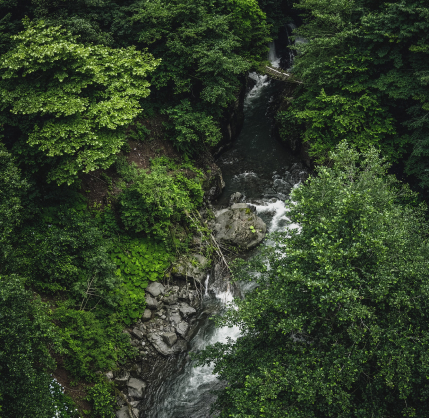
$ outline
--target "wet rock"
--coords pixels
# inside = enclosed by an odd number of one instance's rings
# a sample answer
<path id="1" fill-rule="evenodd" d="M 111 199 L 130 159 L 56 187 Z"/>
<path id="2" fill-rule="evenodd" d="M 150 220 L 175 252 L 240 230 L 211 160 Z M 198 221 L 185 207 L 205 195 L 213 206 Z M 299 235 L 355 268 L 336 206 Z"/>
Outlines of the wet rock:
<path id="1" fill-rule="evenodd" d="M 128 388 L 128 395 L 136 399 L 141 399 L 143 398 L 143 394 L 146 387 L 146 383 L 139 379 L 135 378 L 130 378 L 127 384 Z"/>
<path id="2" fill-rule="evenodd" d="M 137 408 L 131 408 L 131 413 L 128 406 L 125 406 L 116 412 L 116 417 L 119 418 L 136 418 L 139 416 L 139 412 Z"/>
<path id="3" fill-rule="evenodd" d="M 165 292 L 165 288 L 161 283 L 157 282 L 151 282 L 146 289 L 146 292 L 148 292 L 154 297 L 156 297 Z"/>
<path id="4" fill-rule="evenodd" d="M 163 302 L 169 305 L 172 305 L 177 303 L 178 299 L 178 293 L 177 293 L 173 291 L 174 292 L 170 292 L 172 293 L 168 295 L 163 298 Z"/>
<path id="5" fill-rule="evenodd" d="M 193 279 L 200 282 L 204 280 L 206 276 L 206 271 L 210 262 L 203 256 L 199 254 L 193 254 L 190 259 L 183 260 L 177 264 L 173 267 L 172 272 L 173 276 L 180 279 L 184 279 L 188 278 Z"/>
<path id="6" fill-rule="evenodd" d="M 119 372 L 115 373 L 114 378 L 114 382 L 119 388 L 127 386 L 126 385 L 126 384 L 130 377 L 130 373 L 129 372 L 124 370 L 120 370 Z"/>
<path id="7" fill-rule="evenodd" d="M 136 339 L 132 339 L 130 343 L 131 345 L 131 346 L 135 347 L 139 347 L 141 346 L 141 342 L 140 341 Z"/>
<path id="8" fill-rule="evenodd" d="M 217 240 L 226 244 L 236 246 L 242 249 L 249 249 L 254 247 L 264 239 L 266 232 L 266 224 L 254 213 L 250 209 L 245 203 L 237 203 L 232 205 L 230 209 L 220 211 L 217 216 L 214 230 L 216 235 Z"/>
<path id="9" fill-rule="evenodd" d="M 179 340 L 170 348 L 164 341 L 161 335 L 155 332 L 152 333 L 148 334 L 148 338 L 151 343 L 156 350 L 162 355 L 167 356 L 185 351 L 187 347 L 187 343 L 183 340 Z"/>
<path id="10" fill-rule="evenodd" d="M 132 378 L 139 378 L 141 374 L 141 364 L 139 363 L 134 363 L 129 370 L 130 374 Z M 140 343 L 139 349 L 140 348 L 142 347 Z"/>
<path id="11" fill-rule="evenodd" d="M 176 324 L 180 322 L 181 320 L 181 318 L 179 314 L 175 312 L 175 313 L 170 314 L 170 322 L 172 322 Z"/>
<path id="12" fill-rule="evenodd" d="M 147 294 L 145 295 L 146 305 L 147 307 L 152 310 L 156 310 L 158 307 L 158 301 L 149 294 Z"/>
<path id="13" fill-rule="evenodd" d="M 186 335 L 189 329 L 189 324 L 186 322 L 185 321 L 181 321 L 181 322 L 177 324 L 176 328 L 176 332 L 184 338 L 185 338 Z"/>
<path id="14" fill-rule="evenodd" d="M 281 193 L 285 195 L 289 195 L 291 191 L 293 186 L 288 182 L 283 179 L 277 179 L 275 180 L 274 181 L 274 189 L 279 193 Z"/>
<path id="15" fill-rule="evenodd" d="M 177 335 L 173 332 L 166 332 L 162 334 L 162 338 L 165 343 L 170 347 L 172 347 L 177 341 Z"/>
<path id="16" fill-rule="evenodd" d="M 196 309 L 195 309 L 187 304 L 188 303 L 181 303 L 179 309 L 179 311 L 182 315 L 185 318 L 189 316 L 193 315 L 196 313 Z"/>
<path id="17" fill-rule="evenodd" d="M 142 316 L 141 320 L 145 322 L 150 320 L 152 316 L 151 310 L 149 309 L 145 309 L 145 310 Z"/>
<path id="18" fill-rule="evenodd" d="M 210 201 L 216 199 L 221 194 L 224 187 L 225 187 L 225 183 L 223 179 L 221 170 L 213 163 L 212 169 L 205 172 L 205 178 L 203 182 L 203 189 L 205 192 L 205 198 Z"/>
<path id="19" fill-rule="evenodd" d="M 230 198 L 230 205 L 234 204 L 239 202 L 243 196 L 240 192 L 236 192 L 232 194 Z"/>
<path id="20" fill-rule="evenodd" d="M 112 380 L 113 380 L 114 376 L 112 371 L 110 371 L 105 374 L 105 375 L 107 379 Z"/>
<path id="21" fill-rule="evenodd" d="M 237 209 L 248 209 L 248 207 L 247 203 L 235 203 L 231 205 L 230 209 L 234 210 Z"/>
<path id="22" fill-rule="evenodd" d="M 141 330 L 137 329 L 139 328 L 135 328 L 132 330 L 132 334 L 137 338 L 141 340 L 142 338 L 143 340 L 144 335 Z"/>

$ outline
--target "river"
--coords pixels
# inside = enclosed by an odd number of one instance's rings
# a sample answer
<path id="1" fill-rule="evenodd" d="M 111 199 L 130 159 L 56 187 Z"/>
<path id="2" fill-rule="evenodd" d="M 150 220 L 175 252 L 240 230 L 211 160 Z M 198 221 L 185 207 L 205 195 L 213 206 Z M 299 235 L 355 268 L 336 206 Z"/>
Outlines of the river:
<path id="1" fill-rule="evenodd" d="M 306 176 L 306 171 L 297 157 L 293 155 L 275 138 L 271 135 L 273 123 L 269 113 L 270 103 L 279 86 L 276 82 L 252 72 L 250 76 L 255 82 L 254 87 L 247 93 L 244 106 L 245 118 L 242 131 L 232 147 L 221 155 L 217 162 L 223 173 L 225 184 L 223 193 L 215 204 L 215 208 L 221 209 L 227 206 L 232 193 L 239 192 L 243 195 L 242 201 L 254 205 L 258 214 L 267 224 L 268 232 L 279 231 L 288 224 L 287 212 L 283 203 L 288 197 L 292 188 L 299 184 Z M 212 391 L 223 386 L 212 372 L 212 367 L 195 367 L 188 354 L 184 354 L 183 367 L 159 388 L 155 396 L 155 405 L 147 414 L 147 418 L 210 418 L 210 406 L 214 398 Z M 191 351 L 197 351 L 217 342 L 226 342 L 228 338 L 235 339 L 239 336 L 239 328 L 216 328 L 212 320 L 206 319 L 190 344 Z M 221 312 L 225 305 L 233 300 L 233 294 L 215 280 L 208 278 L 203 303 L 203 317 L 208 318 L 207 312 Z M 273 66 L 278 66 L 280 61 L 275 52 L 274 44 L 271 44 L 269 57 Z M 247 284 L 240 289 L 244 295 L 252 284 Z"/>

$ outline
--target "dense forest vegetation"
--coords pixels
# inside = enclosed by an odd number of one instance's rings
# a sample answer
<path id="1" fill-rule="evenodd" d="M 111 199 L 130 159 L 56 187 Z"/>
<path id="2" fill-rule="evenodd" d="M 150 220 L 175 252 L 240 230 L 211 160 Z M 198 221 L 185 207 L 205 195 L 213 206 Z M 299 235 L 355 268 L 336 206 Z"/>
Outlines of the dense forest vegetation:
<path id="1" fill-rule="evenodd" d="M 281 138 L 304 141 L 318 167 L 314 175 L 293 193 L 290 215 L 301 229 L 276 235 L 276 247 L 264 251 L 249 263 L 237 263 L 236 280 L 257 279 L 258 286 L 219 322 L 240 325 L 243 334 L 236 342 L 212 347 L 200 355 L 200 363 L 215 362 L 215 372 L 228 382 L 214 406 L 222 417 L 426 417 L 428 408 L 428 248 L 425 203 L 429 186 L 429 8 L 425 0 L 371 1 L 283 0 L 1 0 L 0 11 L 0 417 L 114 417 L 114 387 L 100 375 L 137 355 L 122 328 L 135 322 L 145 309 L 144 290 L 150 281 L 161 280 L 175 257 L 192 249 L 191 232 L 201 227 L 190 214 L 203 205 L 207 166 L 202 157 L 224 140 L 223 121 L 244 87 L 249 70 L 264 71 L 269 42 L 291 21 L 301 24 L 294 34 L 302 40 L 295 43 L 294 79 L 293 96 L 284 97 L 276 118 Z M 76 410 L 74 400 L 53 381 L 50 374 L 60 363 L 76 385 L 83 385 L 91 411 Z M 131 145 L 136 144 L 168 144 L 161 150 L 152 150 L 145 164 L 133 161 Z M 101 198 L 87 185 L 90 178 L 104 186 Z"/>

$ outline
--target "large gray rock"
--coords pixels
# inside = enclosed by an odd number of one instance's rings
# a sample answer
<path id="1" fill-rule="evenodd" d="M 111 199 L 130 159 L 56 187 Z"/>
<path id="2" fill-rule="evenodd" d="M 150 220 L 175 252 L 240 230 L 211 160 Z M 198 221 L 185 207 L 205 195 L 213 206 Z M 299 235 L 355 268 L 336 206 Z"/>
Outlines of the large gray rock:
<path id="1" fill-rule="evenodd" d="M 185 259 L 179 262 L 173 266 L 172 273 L 174 277 L 182 279 L 188 278 L 193 279 L 201 283 L 206 277 L 206 271 L 209 265 L 209 261 L 203 256 L 199 254 L 193 254 L 190 259 Z"/>
<path id="2" fill-rule="evenodd" d="M 220 211 L 216 217 L 214 230 L 217 240 L 226 244 L 235 246 L 246 250 L 254 247 L 264 239 L 266 232 L 266 225 L 261 218 L 257 217 L 245 203 L 237 203 L 232 205 L 230 209 Z"/>
<path id="3" fill-rule="evenodd" d="M 150 295 L 151 294 L 147 294 L 145 295 L 146 305 L 147 307 L 152 310 L 156 310 L 158 308 L 158 304 L 157 300 Z"/>
<path id="4" fill-rule="evenodd" d="M 140 330 L 141 329 L 135 328 L 131 331 L 134 336 L 139 339 L 143 339 L 144 335 L 142 331 Z"/>
<path id="5" fill-rule="evenodd" d="M 153 282 L 149 284 L 146 289 L 146 292 L 149 292 L 152 296 L 156 297 L 164 293 L 165 289 L 165 288 L 161 283 L 157 282 Z"/>
<path id="6" fill-rule="evenodd" d="M 196 309 L 195 309 L 187 304 L 188 303 L 181 303 L 179 307 L 179 311 L 182 315 L 185 318 L 192 315 L 196 313 Z"/>
<path id="7" fill-rule="evenodd" d="M 153 332 L 148 334 L 148 339 L 153 345 L 156 350 L 161 354 L 167 356 L 185 351 L 187 348 L 187 344 L 185 340 L 179 340 L 170 348 L 164 341 L 161 335 L 157 333 Z"/>
<path id="8" fill-rule="evenodd" d="M 163 340 L 169 347 L 172 347 L 177 341 L 177 335 L 173 332 L 165 332 L 161 335 Z"/>
<path id="9" fill-rule="evenodd" d="M 135 378 L 130 378 L 127 384 L 128 388 L 128 395 L 136 399 L 141 399 L 143 398 L 143 394 L 146 387 L 146 383 L 139 379 Z"/>
<path id="10" fill-rule="evenodd" d="M 283 179 L 279 178 L 274 180 L 274 187 L 276 191 L 283 194 L 284 195 L 288 196 L 290 193 L 293 187 L 290 183 Z"/>
<path id="11" fill-rule="evenodd" d="M 131 408 L 131 412 L 132 411 L 130 414 L 128 406 L 125 406 L 116 412 L 116 417 L 119 418 L 138 418 L 139 414 L 139 412 L 137 408 Z"/>
<path id="12" fill-rule="evenodd" d="M 171 313 L 169 317 L 170 321 L 171 322 L 176 324 L 180 322 L 181 321 L 181 317 L 180 316 L 177 312 L 172 312 L 174 313 Z"/>
<path id="13" fill-rule="evenodd" d="M 240 192 L 234 192 L 230 197 L 230 205 L 237 203 L 238 203 L 243 196 Z"/>
<path id="14" fill-rule="evenodd" d="M 143 322 L 146 322 L 150 320 L 152 316 L 151 310 L 149 309 L 145 309 L 144 314 L 143 312 L 142 318 L 141 318 Z"/>
<path id="15" fill-rule="evenodd" d="M 166 304 L 169 305 L 173 305 L 177 303 L 178 299 L 178 292 L 176 292 L 172 291 L 171 293 L 163 297 L 162 301 Z"/>
<path id="16" fill-rule="evenodd" d="M 187 322 L 183 321 L 181 321 L 181 322 L 177 324 L 175 328 L 178 334 L 185 338 L 187 333 L 189 329 L 189 325 Z"/>
<path id="17" fill-rule="evenodd" d="M 120 370 L 114 374 L 114 383 L 119 387 L 125 387 L 127 382 L 128 381 L 130 377 L 130 373 L 129 372 L 124 370 Z"/>

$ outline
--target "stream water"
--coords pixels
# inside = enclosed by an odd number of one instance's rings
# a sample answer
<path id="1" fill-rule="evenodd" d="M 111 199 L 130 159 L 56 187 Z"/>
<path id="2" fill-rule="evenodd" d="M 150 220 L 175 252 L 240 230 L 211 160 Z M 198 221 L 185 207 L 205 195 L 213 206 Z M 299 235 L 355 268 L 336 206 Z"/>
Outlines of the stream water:
<path id="1" fill-rule="evenodd" d="M 255 81 L 255 85 L 247 94 L 244 107 L 245 117 L 243 129 L 231 148 L 220 156 L 217 162 L 223 173 L 225 184 L 224 192 L 215 204 L 218 209 L 228 206 L 231 193 L 238 192 L 243 194 L 242 201 L 253 204 L 256 208 L 257 213 L 267 224 L 269 232 L 278 231 L 288 223 L 287 214 L 284 203 L 293 188 L 305 178 L 306 172 L 296 156 L 292 155 L 278 140 L 271 135 L 272 127 L 272 119 L 269 114 L 269 104 L 278 87 L 277 83 L 254 73 L 249 76 Z M 172 378 L 161 386 L 155 396 L 155 405 L 146 415 L 150 418 L 210 418 L 210 406 L 214 399 L 212 392 L 223 385 L 212 372 L 212 367 L 195 367 L 189 356 L 185 353 L 184 366 Z M 226 342 L 228 338 L 235 339 L 239 336 L 239 328 L 216 328 L 211 320 L 206 319 L 190 344 L 191 351 L 197 351 L 217 342 Z M 206 283 L 203 318 L 208 318 L 207 312 L 221 312 L 227 302 L 233 301 L 233 294 L 213 278 Z M 280 61 L 275 52 L 274 44 L 271 44 L 269 57 L 273 66 L 278 66 Z M 248 284 L 240 289 L 244 295 L 252 285 Z"/>

